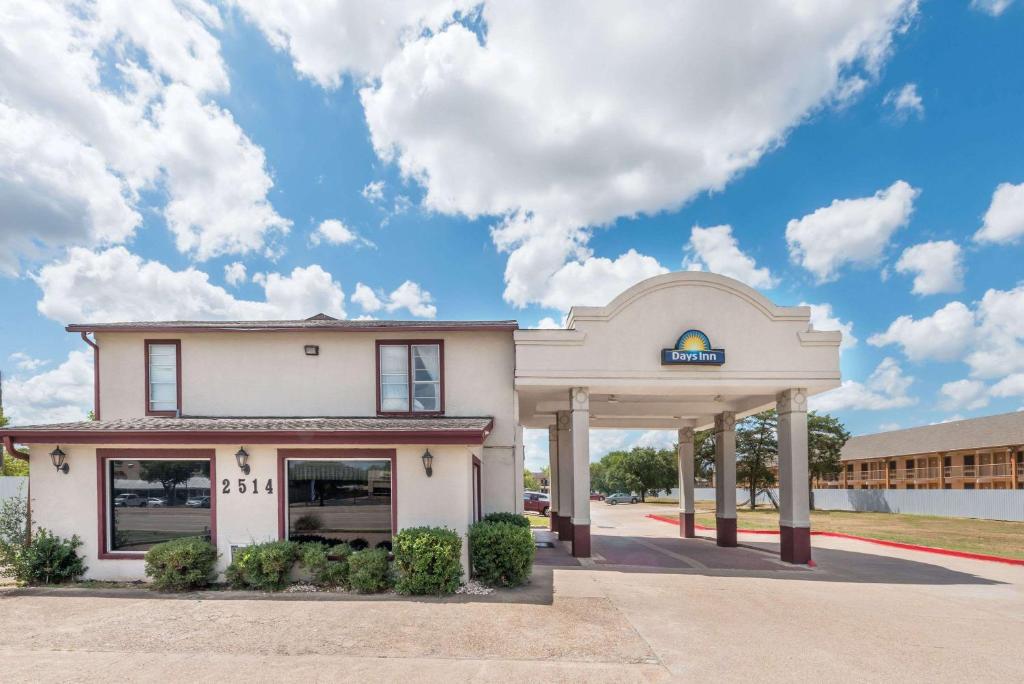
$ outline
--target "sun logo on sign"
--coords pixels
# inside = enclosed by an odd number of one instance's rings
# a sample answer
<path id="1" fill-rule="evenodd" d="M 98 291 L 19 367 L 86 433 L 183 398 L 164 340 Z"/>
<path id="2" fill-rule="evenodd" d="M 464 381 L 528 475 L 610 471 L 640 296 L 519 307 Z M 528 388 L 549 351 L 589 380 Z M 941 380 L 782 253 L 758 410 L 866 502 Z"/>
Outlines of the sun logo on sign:
<path id="1" fill-rule="evenodd" d="M 676 349 L 687 351 L 709 351 L 711 347 L 710 341 L 707 335 L 700 331 L 691 329 L 683 333 L 679 338 L 676 345 Z"/>

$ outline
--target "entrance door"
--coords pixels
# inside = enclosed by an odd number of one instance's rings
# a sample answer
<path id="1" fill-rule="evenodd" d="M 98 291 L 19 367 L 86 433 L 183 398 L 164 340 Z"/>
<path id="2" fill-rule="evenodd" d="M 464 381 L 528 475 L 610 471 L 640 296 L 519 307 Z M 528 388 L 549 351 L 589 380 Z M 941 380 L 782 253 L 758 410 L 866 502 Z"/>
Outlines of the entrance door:
<path id="1" fill-rule="evenodd" d="M 481 484 L 481 463 L 477 457 L 473 455 L 472 470 L 473 506 L 473 519 L 475 523 L 482 519 Z"/>

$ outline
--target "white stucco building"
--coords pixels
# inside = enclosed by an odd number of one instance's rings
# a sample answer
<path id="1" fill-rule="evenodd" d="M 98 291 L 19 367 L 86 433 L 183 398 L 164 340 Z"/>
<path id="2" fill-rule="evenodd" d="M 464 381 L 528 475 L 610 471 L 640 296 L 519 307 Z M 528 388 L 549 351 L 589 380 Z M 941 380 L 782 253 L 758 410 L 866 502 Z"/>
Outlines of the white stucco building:
<path id="1" fill-rule="evenodd" d="M 63 536 L 80 535 L 92 579 L 142 578 L 144 550 L 173 536 L 203 535 L 217 545 L 225 568 L 233 547 L 270 539 L 318 537 L 383 544 L 401 527 L 444 524 L 464 535 L 472 521 L 491 511 L 522 510 L 523 427 L 549 429 L 552 470 L 552 526 L 579 557 L 590 555 L 589 480 L 589 428 L 612 427 L 679 430 L 682 535 L 693 535 L 693 431 L 713 424 L 718 432 L 718 538 L 721 545 L 735 545 L 735 419 L 774 405 L 779 409 L 782 555 L 786 561 L 807 562 L 810 552 L 807 495 L 806 396 L 839 386 L 838 333 L 811 330 L 808 307 L 780 308 L 744 284 L 715 274 L 669 273 L 637 284 L 603 307 L 573 307 L 564 330 L 519 330 L 515 321 L 337 321 L 321 315 L 302 321 L 216 322 L 148 322 L 69 325 L 94 348 L 96 367 L 95 422 L 0 428 L 9 451 L 16 443 L 28 446 L 33 522 Z M 52 464 L 64 453 L 64 469 Z"/>

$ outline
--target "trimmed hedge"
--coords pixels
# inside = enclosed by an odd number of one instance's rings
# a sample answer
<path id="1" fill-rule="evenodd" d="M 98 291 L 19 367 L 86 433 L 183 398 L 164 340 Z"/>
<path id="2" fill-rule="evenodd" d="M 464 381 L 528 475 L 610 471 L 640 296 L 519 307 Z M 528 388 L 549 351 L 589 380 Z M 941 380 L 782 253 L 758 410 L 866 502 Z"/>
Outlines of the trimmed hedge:
<path id="1" fill-rule="evenodd" d="M 290 571 L 298 557 L 300 546 L 292 541 L 274 541 L 243 547 L 237 551 L 225 574 L 227 580 L 233 588 L 249 588 L 265 591 L 275 591 L 283 589 L 287 584 Z"/>
<path id="2" fill-rule="evenodd" d="M 400 593 L 419 595 L 432 594 L 451 594 L 458 588 L 463 571 L 460 560 L 462 541 L 458 534 L 446 528 L 426 527 L 402 529 L 392 540 L 398 576 L 396 588 Z"/>
<path id="3" fill-rule="evenodd" d="M 484 516 L 481 522 L 492 523 L 506 523 L 529 529 L 531 526 L 529 519 L 524 515 L 510 512 L 495 512 Z"/>
<path id="4" fill-rule="evenodd" d="M 185 537 L 154 545 L 145 555 L 145 574 L 153 579 L 153 587 L 159 591 L 188 591 L 207 586 L 218 556 L 216 548 L 206 540 L 196 537 Z"/>
<path id="5" fill-rule="evenodd" d="M 354 552 L 348 557 L 349 569 L 348 583 L 352 589 L 361 593 L 375 593 L 387 590 L 391 586 L 392 580 L 387 550 L 382 549 L 366 549 Z"/>
<path id="6" fill-rule="evenodd" d="M 347 587 L 349 576 L 349 558 L 353 552 L 350 546 L 346 544 L 337 544 L 331 547 L 321 543 L 302 544 L 299 563 L 311 572 L 313 584 L 322 587 Z"/>
<path id="7" fill-rule="evenodd" d="M 536 551 L 534 539 L 530 530 L 519 525 L 507 522 L 491 522 L 486 520 L 471 525 L 469 533 L 471 563 L 474 576 L 485 584 L 493 586 L 519 586 L 529 580 Z"/>

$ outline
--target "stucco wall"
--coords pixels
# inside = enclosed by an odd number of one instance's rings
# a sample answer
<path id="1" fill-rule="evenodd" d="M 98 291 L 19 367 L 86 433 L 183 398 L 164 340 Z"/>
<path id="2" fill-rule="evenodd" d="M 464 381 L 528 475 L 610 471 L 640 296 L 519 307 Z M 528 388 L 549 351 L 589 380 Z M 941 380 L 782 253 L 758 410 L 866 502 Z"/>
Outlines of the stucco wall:
<path id="1" fill-rule="evenodd" d="M 181 339 L 182 410 L 185 415 L 206 416 L 371 416 L 376 414 L 376 377 L 375 340 L 444 339 L 445 413 L 450 416 L 491 416 L 495 424 L 487 445 L 512 446 L 514 437 L 513 394 L 515 351 L 511 332 L 460 332 L 456 333 L 384 334 L 347 332 L 273 333 L 194 333 L 178 334 L 102 333 L 97 336 L 100 352 L 101 415 L 104 420 L 145 416 L 144 339 Z M 309 344 L 320 345 L 319 356 L 305 356 L 303 346 Z"/>
<path id="2" fill-rule="evenodd" d="M 71 471 L 66 475 L 56 472 L 50 463 L 48 453 L 53 445 L 30 445 L 32 522 L 66 538 L 76 533 L 85 544 L 80 550 L 89 565 L 86 578 L 104 580 L 144 579 L 143 560 L 99 559 L 96 452 L 98 448 L 132 448 L 114 445 L 62 445 Z M 429 446 L 433 456 L 433 477 L 427 478 L 420 459 L 427 446 L 384 446 L 374 448 L 397 450 L 394 495 L 399 528 L 421 525 L 449 526 L 464 537 L 472 520 L 472 455 L 479 447 L 457 446 Z M 194 446 L 216 451 L 216 481 L 213 486 L 216 493 L 217 543 L 220 554 L 218 569 L 222 572 L 229 562 L 231 546 L 278 538 L 278 491 L 284 484 L 278 481 L 276 446 L 254 446 L 249 448 L 251 471 L 246 480 L 259 479 L 261 490 L 260 494 L 238 493 L 236 484 L 240 474 L 234 456 L 237 446 Z M 493 508 L 487 501 L 489 487 L 483 486 L 484 508 L 488 510 L 509 510 L 503 507 Z M 221 494 L 220 480 L 231 479 L 231 494 Z M 274 494 L 262 492 L 266 479 L 273 480 Z M 468 569 L 468 550 L 464 539 L 463 566 Z M 325 449 L 366 448 L 331 445 Z"/>

